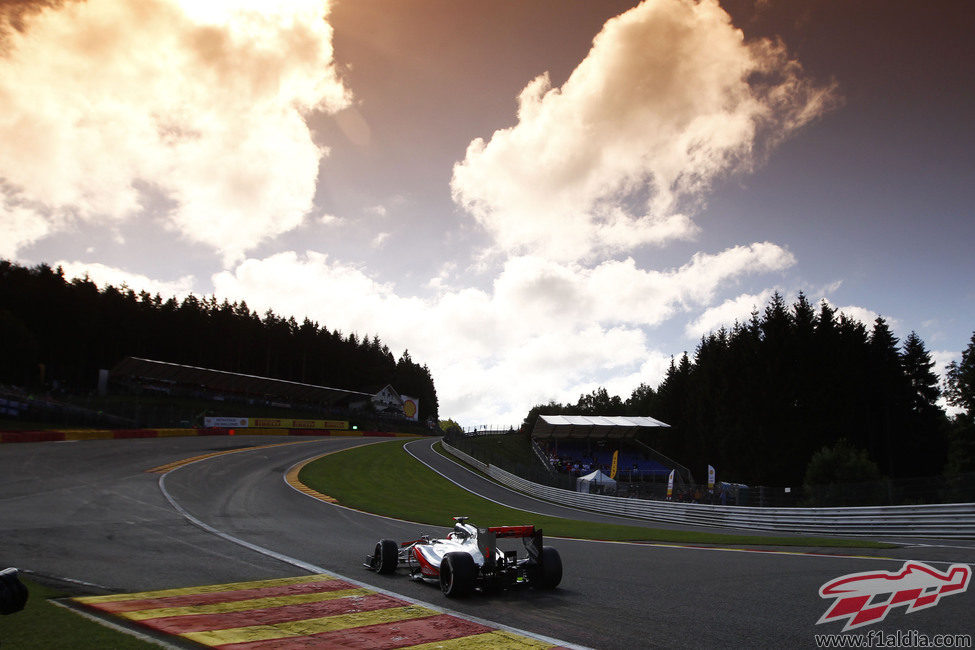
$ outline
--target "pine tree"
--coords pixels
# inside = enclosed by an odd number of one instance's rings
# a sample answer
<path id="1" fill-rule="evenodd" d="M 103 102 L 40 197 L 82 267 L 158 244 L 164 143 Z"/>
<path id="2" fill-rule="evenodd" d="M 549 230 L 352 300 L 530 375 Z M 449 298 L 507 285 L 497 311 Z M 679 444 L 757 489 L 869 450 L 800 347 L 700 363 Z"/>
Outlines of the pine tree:
<path id="1" fill-rule="evenodd" d="M 934 364 L 922 340 L 912 331 L 904 342 L 902 357 L 903 367 L 911 386 L 912 398 L 912 408 L 917 414 L 936 407 L 936 403 L 940 396 L 939 379 L 933 370 Z"/>
<path id="2" fill-rule="evenodd" d="M 901 463 L 914 469 L 911 473 L 917 476 L 928 476 L 938 473 L 945 464 L 948 444 L 946 415 L 937 402 L 941 394 L 938 376 L 933 372 L 934 363 L 922 341 L 913 330 L 905 340 L 901 356 L 902 366 L 910 387 L 910 413 L 905 415 L 910 433 L 900 443 L 899 455 L 903 458 Z"/>
<path id="3" fill-rule="evenodd" d="M 945 394 L 949 404 L 963 409 L 968 420 L 975 420 L 975 332 L 973 332 L 969 345 L 963 352 L 960 362 L 952 361 L 947 368 L 945 387 Z"/>
<path id="4" fill-rule="evenodd" d="M 902 401 L 907 392 L 897 345 L 898 341 L 883 318 L 879 317 L 875 320 L 868 344 L 869 371 L 870 375 L 868 389 L 870 398 L 869 407 L 873 415 L 871 430 L 871 449 L 873 456 L 889 476 L 902 475 L 903 468 L 895 460 L 898 446 L 902 443 L 903 421 L 900 416 Z"/>

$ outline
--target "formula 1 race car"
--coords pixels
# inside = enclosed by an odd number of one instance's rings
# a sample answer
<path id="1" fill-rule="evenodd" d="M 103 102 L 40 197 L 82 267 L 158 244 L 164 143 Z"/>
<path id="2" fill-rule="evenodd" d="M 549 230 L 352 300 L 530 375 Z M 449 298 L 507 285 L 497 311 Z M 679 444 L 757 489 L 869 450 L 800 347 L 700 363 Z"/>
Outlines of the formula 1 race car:
<path id="1" fill-rule="evenodd" d="M 407 566 L 411 579 L 438 582 L 444 595 L 451 597 L 464 597 L 478 588 L 483 591 L 520 586 L 529 586 L 542 589 L 554 589 L 560 583 L 562 576 L 562 563 L 557 549 L 543 545 L 542 531 L 531 525 L 479 528 L 467 523 L 467 517 L 454 517 L 455 525 L 445 539 L 432 539 L 427 535 L 399 544 L 393 540 L 385 539 L 378 541 L 372 554 L 367 556 L 366 567 L 380 574 L 391 574 L 400 566 Z M 519 558 L 516 550 L 502 550 L 497 547 L 497 540 L 503 538 L 522 538 L 528 556 Z"/>

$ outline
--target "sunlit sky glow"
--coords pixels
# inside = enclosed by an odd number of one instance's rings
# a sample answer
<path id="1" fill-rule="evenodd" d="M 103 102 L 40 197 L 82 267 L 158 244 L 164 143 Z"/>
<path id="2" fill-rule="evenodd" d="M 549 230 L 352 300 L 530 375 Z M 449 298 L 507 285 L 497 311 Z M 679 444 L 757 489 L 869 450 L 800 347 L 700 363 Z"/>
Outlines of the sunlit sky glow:
<path id="1" fill-rule="evenodd" d="M 459 2 L 450 0 L 242 2 L 73 0 L 0 5 L 0 256 L 24 264 L 61 264 L 69 275 L 171 295 L 206 294 L 383 340 L 398 355 L 407 350 L 434 373 L 442 415 L 466 424 L 516 424 L 536 402 L 573 400 L 600 385 L 625 398 L 641 381 L 656 387 L 672 356 L 692 351 L 704 333 L 746 318 L 777 290 L 791 302 L 800 290 L 868 323 L 882 314 L 901 338 L 915 329 L 940 365 L 959 356 L 975 327 L 975 155 L 974 12 L 966 0 L 940 0 L 925 6 L 899 1 L 710 0 Z"/>

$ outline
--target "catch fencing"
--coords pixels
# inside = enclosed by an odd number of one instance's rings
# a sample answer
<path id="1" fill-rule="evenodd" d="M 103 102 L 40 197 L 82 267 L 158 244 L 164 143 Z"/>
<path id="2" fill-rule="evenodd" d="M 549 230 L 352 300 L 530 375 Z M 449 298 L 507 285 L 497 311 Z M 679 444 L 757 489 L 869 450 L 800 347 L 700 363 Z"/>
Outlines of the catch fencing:
<path id="1" fill-rule="evenodd" d="M 471 437 L 499 435 L 506 435 L 514 432 L 517 428 L 510 425 L 482 425 L 471 427 L 465 427 L 461 429 L 463 435 Z"/>
<path id="2" fill-rule="evenodd" d="M 657 521 L 697 525 L 796 533 L 854 536 L 874 536 L 944 538 L 975 538 L 975 503 L 939 504 L 894 506 L 809 508 L 786 508 L 713 505 L 657 501 L 584 493 L 534 483 L 495 466 L 483 463 L 443 441 L 443 449 L 468 464 L 477 468 L 505 486 L 538 498 L 591 511 Z"/>

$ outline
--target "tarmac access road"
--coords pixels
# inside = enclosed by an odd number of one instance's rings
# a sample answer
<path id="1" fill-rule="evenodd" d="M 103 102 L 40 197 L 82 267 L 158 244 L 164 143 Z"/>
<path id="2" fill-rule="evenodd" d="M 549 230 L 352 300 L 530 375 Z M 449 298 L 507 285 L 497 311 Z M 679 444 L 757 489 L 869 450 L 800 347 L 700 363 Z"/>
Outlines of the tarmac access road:
<path id="1" fill-rule="evenodd" d="M 692 647 L 814 647 L 814 634 L 839 632 L 840 623 L 815 624 L 832 602 L 819 598 L 819 586 L 846 573 L 898 569 L 906 558 L 927 561 L 942 571 L 952 562 L 975 562 L 975 542 L 937 542 L 876 553 L 880 557 L 858 557 L 862 551 L 836 551 L 839 555 L 759 552 L 557 539 L 550 542 L 561 554 L 566 572 L 561 586 L 553 592 L 515 591 L 460 600 L 446 600 L 435 586 L 411 581 L 404 576 L 380 576 L 361 568 L 363 558 L 379 538 L 410 539 L 422 531 L 440 536 L 447 530 L 384 518 L 331 505 L 295 491 L 282 477 L 298 461 L 375 440 L 358 438 L 286 439 L 279 437 L 237 436 L 230 438 L 181 438 L 0 445 L 0 564 L 80 582 L 88 592 L 128 592 L 303 575 L 302 562 L 387 590 L 478 618 L 595 648 Z M 906 615 L 903 607 L 893 609 L 884 621 L 860 630 L 890 632 L 915 630 L 922 634 L 975 633 L 974 590 L 944 598 L 937 606 Z M 255 445 L 273 445 L 217 455 L 157 475 L 146 470 L 186 458 Z M 506 502 L 517 498 L 500 492 L 491 497 Z M 476 492 L 486 487 L 469 479 Z M 390 498 L 409 498 L 409 494 L 390 494 Z"/>

